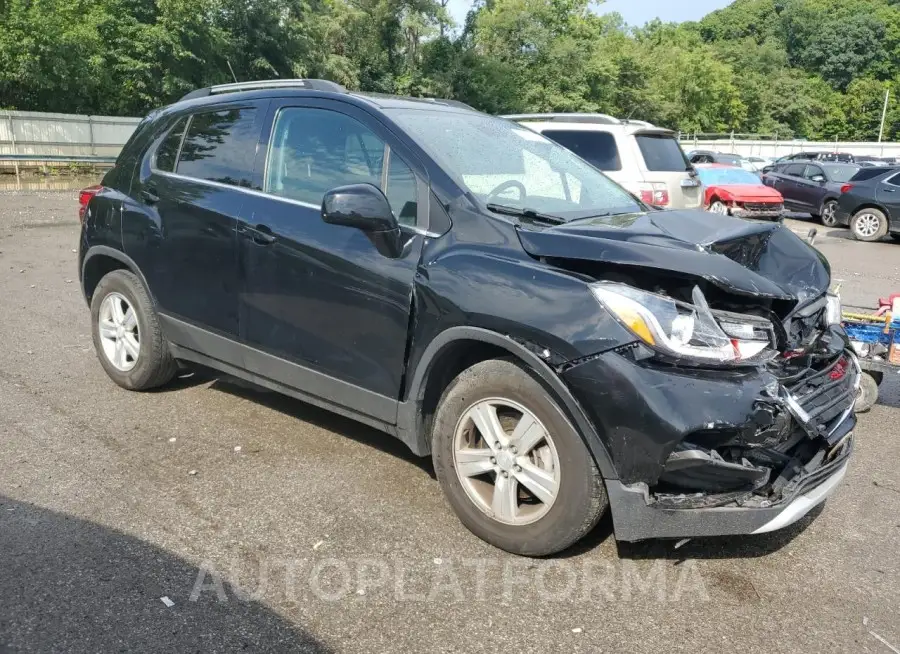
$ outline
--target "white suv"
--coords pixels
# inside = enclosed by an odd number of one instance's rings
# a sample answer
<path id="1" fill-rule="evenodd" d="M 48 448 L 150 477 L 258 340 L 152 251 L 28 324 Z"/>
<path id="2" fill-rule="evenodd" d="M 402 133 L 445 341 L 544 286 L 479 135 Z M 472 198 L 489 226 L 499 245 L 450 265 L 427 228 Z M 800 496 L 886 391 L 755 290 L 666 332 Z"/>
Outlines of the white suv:
<path id="1" fill-rule="evenodd" d="M 701 186 L 691 165 L 683 153 L 674 132 L 643 121 L 618 119 L 604 114 L 588 113 L 552 113 L 548 114 L 525 114 L 504 116 L 559 143 L 590 163 L 646 203 L 672 209 L 697 208 L 702 205 Z"/>

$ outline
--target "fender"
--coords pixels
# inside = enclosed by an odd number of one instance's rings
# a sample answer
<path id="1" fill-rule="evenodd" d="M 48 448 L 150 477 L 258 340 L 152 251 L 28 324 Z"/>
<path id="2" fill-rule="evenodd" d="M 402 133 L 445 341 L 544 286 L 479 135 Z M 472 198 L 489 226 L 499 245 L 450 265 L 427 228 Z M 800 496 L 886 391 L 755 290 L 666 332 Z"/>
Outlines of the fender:
<path id="1" fill-rule="evenodd" d="M 428 378 L 432 370 L 432 364 L 444 348 L 459 340 L 472 340 L 484 342 L 504 349 L 528 365 L 553 392 L 562 405 L 565 416 L 579 433 L 605 479 L 617 479 L 618 475 L 609 454 L 591 422 L 573 395 L 553 370 L 539 357 L 517 341 L 508 336 L 478 327 L 459 326 L 446 329 L 433 339 L 424 352 L 412 376 L 407 395 L 407 400 L 399 403 L 397 419 L 397 436 L 407 444 L 417 455 L 424 456 L 431 452 L 431 444 L 427 436 L 421 410 Z"/>
<path id="2" fill-rule="evenodd" d="M 80 275 L 81 289 L 86 301 L 90 302 L 88 298 L 85 286 L 85 275 L 89 261 L 96 256 L 105 256 L 116 260 L 120 262 L 140 279 L 155 307 L 156 300 L 143 274 L 134 260 L 120 250 L 104 245 L 97 245 L 89 248 L 85 254 L 80 270 Z"/>

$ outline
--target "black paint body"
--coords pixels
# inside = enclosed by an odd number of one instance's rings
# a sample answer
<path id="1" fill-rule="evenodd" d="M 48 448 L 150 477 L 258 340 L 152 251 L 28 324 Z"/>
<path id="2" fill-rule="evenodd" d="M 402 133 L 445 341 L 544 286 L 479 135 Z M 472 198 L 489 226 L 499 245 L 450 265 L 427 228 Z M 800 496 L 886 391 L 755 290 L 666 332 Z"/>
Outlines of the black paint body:
<path id="1" fill-rule="evenodd" d="M 831 276 L 825 259 L 780 224 L 758 224 L 691 211 L 658 211 L 544 227 L 486 211 L 382 109 L 398 106 L 445 111 L 468 111 L 451 105 L 311 91 L 248 91 L 186 101 L 158 111 L 143 122 L 89 207 L 82 234 L 79 263 L 87 299 L 104 271 L 118 267 L 132 268 L 146 283 L 176 356 L 243 377 L 353 417 L 402 438 L 418 455 L 430 452 L 429 420 L 434 408 L 429 385 L 474 349 L 488 347 L 524 362 L 543 380 L 580 432 L 606 480 L 655 482 L 669 453 L 686 435 L 709 424 L 749 425 L 763 390 L 774 379 L 761 364 L 735 370 L 695 369 L 635 360 L 622 353 L 637 341 L 594 297 L 588 284 L 611 275 L 663 277 L 703 286 L 708 295 L 729 298 L 735 304 L 761 305 L 782 318 L 826 292 Z M 352 212 L 379 213 L 378 203 L 357 188 L 331 200 L 336 219 L 323 221 L 321 205 L 285 200 L 262 192 L 270 137 L 277 110 L 284 107 L 313 107 L 352 116 L 380 137 L 416 174 L 420 197 L 415 225 L 350 226 Z M 153 169 L 153 151 L 180 117 L 226 104 L 254 108 L 256 138 L 245 144 L 253 167 L 241 181 L 200 181 Z"/>

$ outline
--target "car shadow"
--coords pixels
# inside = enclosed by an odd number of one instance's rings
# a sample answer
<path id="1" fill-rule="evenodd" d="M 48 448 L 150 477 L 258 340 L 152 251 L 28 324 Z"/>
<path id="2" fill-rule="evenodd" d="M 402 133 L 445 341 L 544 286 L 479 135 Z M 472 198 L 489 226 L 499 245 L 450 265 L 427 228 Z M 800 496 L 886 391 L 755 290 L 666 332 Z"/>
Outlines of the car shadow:
<path id="1" fill-rule="evenodd" d="M 238 599 L 229 583 L 222 581 L 226 601 L 219 601 L 217 593 L 207 589 L 191 602 L 191 596 L 198 581 L 212 585 L 210 576 L 194 565 L 165 550 L 105 526 L 5 497 L 0 495 L 0 653 L 22 651 L 102 652 L 123 651 L 183 652 L 190 651 L 257 651 L 328 652 L 332 650 L 301 628 L 291 624 L 263 605 L 250 599 Z M 164 597 L 174 603 L 170 606 L 163 602 Z"/>
<path id="2" fill-rule="evenodd" d="M 215 379 L 210 388 L 255 402 L 294 418 L 352 439 L 362 444 L 379 450 L 415 465 L 432 478 L 436 478 L 431 458 L 415 456 L 403 442 L 392 436 L 356 421 L 283 394 L 263 388 L 249 382 L 226 376 L 220 376 Z"/>

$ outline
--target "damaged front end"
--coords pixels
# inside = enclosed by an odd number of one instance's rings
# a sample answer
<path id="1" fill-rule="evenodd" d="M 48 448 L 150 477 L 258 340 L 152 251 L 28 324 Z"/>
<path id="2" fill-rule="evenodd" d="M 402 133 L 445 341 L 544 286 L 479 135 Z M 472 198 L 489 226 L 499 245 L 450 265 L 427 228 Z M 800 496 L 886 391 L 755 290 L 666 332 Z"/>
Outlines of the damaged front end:
<path id="1" fill-rule="evenodd" d="M 814 250 L 781 227 L 727 224 L 722 238 L 691 244 L 685 227 L 643 222 L 628 237 L 593 226 L 614 242 L 603 258 L 559 257 L 552 241 L 528 235 L 522 240 L 549 263 L 590 279 L 593 292 L 602 305 L 636 337 L 633 343 L 561 367 L 562 376 L 597 427 L 620 477 L 607 483 L 617 538 L 625 540 L 766 532 L 791 524 L 824 499 L 837 485 L 846 470 L 856 420 L 853 409 L 862 373 L 841 325 L 839 301 L 827 292 L 830 275 L 826 264 Z M 579 238 L 599 236 L 584 226 L 572 226 Z"/>

